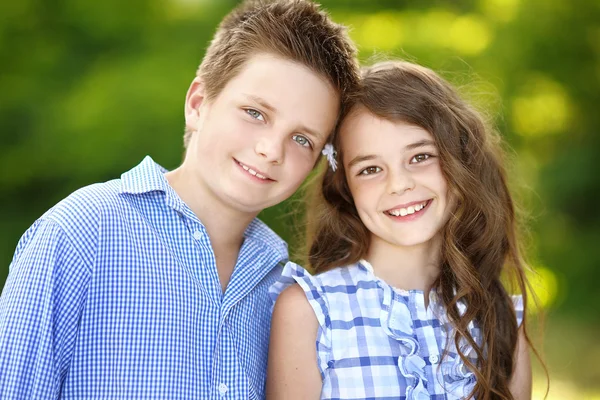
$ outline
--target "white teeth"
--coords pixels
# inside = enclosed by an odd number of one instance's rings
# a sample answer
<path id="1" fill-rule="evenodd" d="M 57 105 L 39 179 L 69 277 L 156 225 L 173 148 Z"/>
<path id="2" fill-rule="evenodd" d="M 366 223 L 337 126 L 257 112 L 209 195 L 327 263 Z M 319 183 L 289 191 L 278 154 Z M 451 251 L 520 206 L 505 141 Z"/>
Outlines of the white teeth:
<path id="1" fill-rule="evenodd" d="M 392 215 L 393 216 L 404 216 L 412 214 L 421 210 L 426 206 L 427 202 L 413 206 L 410 206 L 406 208 L 395 209 L 388 212 L 388 214 Z"/>
<path id="2" fill-rule="evenodd" d="M 257 177 L 261 179 L 267 179 L 267 177 L 261 174 L 246 166 L 240 163 L 239 164 L 243 169 L 247 171 L 252 175 Z"/>

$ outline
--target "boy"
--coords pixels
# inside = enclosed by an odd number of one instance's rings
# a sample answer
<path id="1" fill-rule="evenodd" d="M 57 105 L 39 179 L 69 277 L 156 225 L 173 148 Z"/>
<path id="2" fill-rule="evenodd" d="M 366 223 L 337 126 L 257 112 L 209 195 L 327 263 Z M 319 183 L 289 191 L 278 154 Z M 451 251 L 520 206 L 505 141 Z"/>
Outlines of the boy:
<path id="1" fill-rule="evenodd" d="M 341 107 L 358 80 L 354 48 L 344 30 L 308 0 L 280 0 L 273 2 L 246 2 L 227 16 L 220 25 L 187 94 L 185 104 L 185 160 L 179 168 L 168 173 L 149 158 L 117 179 L 78 190 L 50 210 L 31 226 L 19 242 L 0 301 L 0 399 L 92 398 L 98 399 L 199 398 L 263 398 L 271 304 L 267 291 L 281 271 L 276 266 L 287 258 L 287 245 L 256 217 L 261 210 L 289 198 L 312 169 L 337 120 Z"/>

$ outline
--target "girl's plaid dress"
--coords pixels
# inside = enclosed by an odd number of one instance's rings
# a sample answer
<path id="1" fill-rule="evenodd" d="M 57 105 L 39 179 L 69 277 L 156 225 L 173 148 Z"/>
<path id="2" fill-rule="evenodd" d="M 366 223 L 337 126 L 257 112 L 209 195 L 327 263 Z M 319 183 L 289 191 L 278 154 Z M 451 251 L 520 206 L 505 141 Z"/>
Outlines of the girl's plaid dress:
<path id="1" fill-rule="evenodd" d="M 338 268 L 313 276 L 297 264 L 287 263 L 278 282 L 269 290 L 273 300 L 288 286 L 296 282 L 301 286 L 318 319 L 319 326 L 316 343 L 318 365 L 323 381 L 321 399 L 462 399 L 468 397 L 475 384 L 475 376 L 466 366 L 457 354 L 451 326 L 444 314 L 442 305 L 433 291 L 429 294 L 429 304 L 425 309 L 424 292 L 416 290 L 400 290 L 392 287 L 375 276 L 371 265 L 364 260 L 352 265 Z M 522 321 L 522 296 L 513 297 L 518 323 Z M 463 352 L 475 363 L 475 353 L 469 345 L 462 343 Z M 480 341 L 480 332 L 472 322 L 469 327 L 474 338 Z M 442 357 L 448 341 L 450 345 L 447 355 Z M 465 307 L 459 303 L 459 311 L 464 313 Z"/>

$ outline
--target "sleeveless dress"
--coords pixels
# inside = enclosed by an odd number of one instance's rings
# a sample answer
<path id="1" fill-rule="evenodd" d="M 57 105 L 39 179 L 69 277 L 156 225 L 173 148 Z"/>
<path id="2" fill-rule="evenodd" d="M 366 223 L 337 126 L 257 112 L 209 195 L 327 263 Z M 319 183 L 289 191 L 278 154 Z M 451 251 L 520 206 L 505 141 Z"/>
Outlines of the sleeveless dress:
<path id="1" fill-rule="evenodd" d="M 419 400 L 438 399 L 465 399 L 475 386 L 475 376 L 459 358 L 453 338 L 452 328 L 443 311 L 443 305 L 434 292 L 430 291 L 428 308 L 425 308 L 424 293 L 418 290 L 400 290 L 389 285 L 374 275 L 372 266 L 364 259 L 355 264 L 330 270 L 313 276 L 300 266 L 290 261 L 286 264 L 279 280 L 270 289 L 270 295 L 273 300 L 287 287 L 296 282 L 302 288 L 317 318 L 319 325 L 316 343 L 318 367 L 323 381 L 321 399 L 415 399 Z M 521 296 L 512 296 L 519 326 L 522 320 L 523 308 Z M 472 362 L 476 363 L 476 353 L 465 341 L 459 345 Z M 479 330 L 472 321 L 469 325 L 470 333 L 479 344 L 481 336 Z M 448 353 L 442 358 L 447 341 L 451 342 Z M 464 313 L 465 305 L 459 303 L 459 312 Z"/>

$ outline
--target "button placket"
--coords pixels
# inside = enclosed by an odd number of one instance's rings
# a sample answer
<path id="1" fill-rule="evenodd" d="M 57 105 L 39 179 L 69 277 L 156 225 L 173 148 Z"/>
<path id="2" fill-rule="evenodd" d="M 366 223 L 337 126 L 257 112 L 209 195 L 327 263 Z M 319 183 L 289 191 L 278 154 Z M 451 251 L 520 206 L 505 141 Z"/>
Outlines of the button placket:
<path id="1" fill-rule="evenodd" d="M 228 390 L 228 388 L 226 384 L 225 383 L 221 383 L 220 385 L 219 383 L 218 390 L 221 397 L 224 397 Z"/>
<path id="2" fill-rule="evenodd" d="M 193 236 L 195 240 L 200 241 L 202 237 L 202 233 L 198 230 L 196 230 L 193 232 Z"/>

